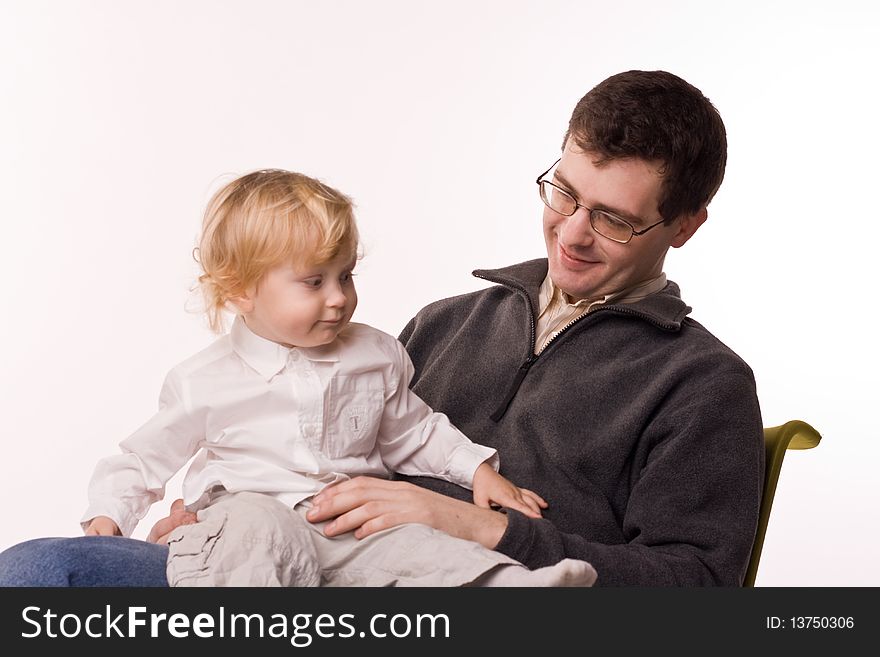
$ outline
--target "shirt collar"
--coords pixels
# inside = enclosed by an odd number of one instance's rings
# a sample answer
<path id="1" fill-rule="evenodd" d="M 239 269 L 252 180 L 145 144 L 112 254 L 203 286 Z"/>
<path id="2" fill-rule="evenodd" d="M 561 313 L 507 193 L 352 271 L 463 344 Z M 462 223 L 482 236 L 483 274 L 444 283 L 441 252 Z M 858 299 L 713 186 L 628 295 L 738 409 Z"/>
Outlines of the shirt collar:
<path id="1" fill-rule="evenodd" d="M 548 272 L 548 262 L 546 258 L 540 258 L 493 270 L 483 269 L 474 270 L 473 274 L 481 279 L 500 284 L 525 296 L 537 318 L 540 306 L 539 297 L 539 289 Z M 679 286 L 672 281 L 667 281 L 666 287 L 654 294 L 650 294 L 630 305 L 642 317 L 664 330 L 675 331 L 681 329 L 681 322 L 693 309 L 682 301 Z"/>
<path id="2" fill-rule="evenodd" d="M 668 281 L 665 273 L 661 272 L 658 276 L 647 280 L 625 289 L 621 291 L 607 296 L 604 301 L 606 303 L 610 302 L 621 303 L 633 303 L 662 290 L 666 287 Z"/>
<path id="3" fill-rule="evenodd" d="M 335 342 L 328 345 L 308 348 L 296 347 L 289 348 L 259 336 L 249 329 L 241 315 L 237 315 L 230 331 L 230 338 L 233 349 L 244 362 L 268 381 L 285 367 L 292 352 L 298 352 L 311 361 L 335 362 L 340 360 Z"/>
<path id="4" fill-rule="evenodd" d="M 569 296 L 556 286 L 548 273 L 543 280 L 539 292 L 539 315 L 552 303 L 564 304 L 573 308 L 582 307 L 588 308 L 612 302 L 619 303 L 631 303 L 642 299 L 661 290 L 666 287 L 667 281 L 665 273 L 627 288 L 596 299 L 583 299 L 572 302 Z"/>

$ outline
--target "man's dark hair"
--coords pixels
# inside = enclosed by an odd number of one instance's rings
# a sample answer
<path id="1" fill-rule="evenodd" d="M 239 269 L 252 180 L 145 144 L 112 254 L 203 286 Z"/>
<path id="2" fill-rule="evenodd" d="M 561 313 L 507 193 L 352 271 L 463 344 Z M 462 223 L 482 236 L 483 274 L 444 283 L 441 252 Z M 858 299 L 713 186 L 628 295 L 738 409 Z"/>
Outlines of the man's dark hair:
<path id="1" fill-rule="evenodd" d="M 669 222 L 682 214 L 695 214 L 711 201 L 723 181 L 727 155 L 726 132 L 719 113 L 701 91 L 679 77 L 665 71 L 628 71 L 608 78 L 589 91 L 578 103 L 573 112 L 563 144 L 571 137 L 576 145 L 595 157 L 596 165 L 618 159 L 635 158 L 662 162 L 663 183 L 659 208 L 661 216 Z"/>

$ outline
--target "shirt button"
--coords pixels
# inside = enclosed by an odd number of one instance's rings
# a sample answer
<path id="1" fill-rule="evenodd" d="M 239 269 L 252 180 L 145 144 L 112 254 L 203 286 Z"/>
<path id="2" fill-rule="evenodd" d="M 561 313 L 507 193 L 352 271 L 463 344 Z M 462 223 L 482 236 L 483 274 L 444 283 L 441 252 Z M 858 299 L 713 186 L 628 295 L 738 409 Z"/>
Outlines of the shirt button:
<path id="1" fill-rule="evenodd" d="M 291 351 L 289 354 L 289 361 L 291 362 L 295 362 L 299 360 L 300 356 L 300 354 L 296 351 Z"/>

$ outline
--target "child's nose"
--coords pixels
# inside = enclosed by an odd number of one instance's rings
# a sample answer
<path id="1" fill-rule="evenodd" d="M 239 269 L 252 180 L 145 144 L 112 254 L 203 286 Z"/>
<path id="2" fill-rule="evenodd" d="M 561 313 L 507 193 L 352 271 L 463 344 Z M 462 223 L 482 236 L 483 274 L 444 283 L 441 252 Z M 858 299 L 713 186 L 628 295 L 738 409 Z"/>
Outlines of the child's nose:
<path id="1" fill-rule="evenodd" d="M 344 307 L 346 301 L 346 297 L 342 290 L 339 286 L 333 286 L 333 288 L 329 290 L 326 302 L 329 307 Z"/>

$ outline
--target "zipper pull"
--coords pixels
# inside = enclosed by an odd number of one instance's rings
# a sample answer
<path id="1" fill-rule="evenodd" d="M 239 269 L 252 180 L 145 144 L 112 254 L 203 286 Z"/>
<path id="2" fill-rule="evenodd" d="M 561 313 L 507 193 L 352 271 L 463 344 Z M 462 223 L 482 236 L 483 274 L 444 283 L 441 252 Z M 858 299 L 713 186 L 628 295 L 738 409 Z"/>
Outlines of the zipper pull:
<path id="1" fill-rule="evenodd" d="M 496 424 L 503 417 L 516 394 L 522 382 L 536 358 L 533 354 L 532 356 L 520 366 L 503 402 L 490 417 Z"/>

